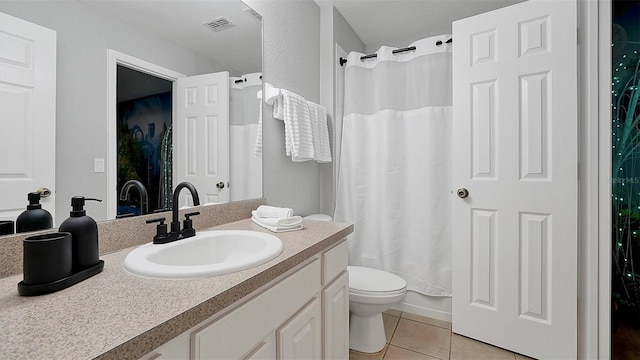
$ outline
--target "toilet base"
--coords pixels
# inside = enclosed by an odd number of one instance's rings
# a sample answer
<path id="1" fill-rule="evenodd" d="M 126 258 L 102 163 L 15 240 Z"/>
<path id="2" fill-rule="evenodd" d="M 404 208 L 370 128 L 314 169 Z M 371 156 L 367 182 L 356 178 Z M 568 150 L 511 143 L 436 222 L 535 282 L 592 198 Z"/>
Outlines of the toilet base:
<path id="1" fill-rule="evenodd" d="M 386 343 L 382 313 L 378 313 L 368 316 L 362 316 L 350 312 L 349 335 L 349 347 L 353 350 L 365 353 L 375 353 L 383 350 Z"/>

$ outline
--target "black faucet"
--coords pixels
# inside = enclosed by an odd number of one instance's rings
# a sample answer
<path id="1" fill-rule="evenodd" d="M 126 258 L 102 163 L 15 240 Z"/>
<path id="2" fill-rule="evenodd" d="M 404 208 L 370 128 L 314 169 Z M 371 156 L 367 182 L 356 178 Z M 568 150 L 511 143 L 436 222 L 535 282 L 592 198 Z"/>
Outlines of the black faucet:
<path id="1" fill-rule="evenodd" d="M 157 233 L 154 237 L 153 242 L 155 244 L 162 244 L 175 241 L 181 239 L 191 237 L 195 235 L 195 230 L 192 225 L 191 216 L 199 215 L 199 212 L 196 212 L 185 214 L 184 226 L 182 230 L 180 228 L 180 223 L 178 219 L 179 201 L 179 193 L 183 188 L 187 188 L 191 193 L 193 200 L 194 206 L 200 205 L 199 197 L 194 185 L 188 182 L 182 182 L 176 186 L 173 196 L 173 201 L 171 231 L 167 234 L 167 226 L 165 223 L 165 218 L 152 219 L 145 222 L 150 223 L 158 222 Z"/>
<path id="2" fill-rule="evenodd" d="M 196 231 L 193 227 L 193 220 L 191 220 L 191 216 L 199 215 L 201 212 L 195 212 L 184 215 L 184 226 L 182 230 L 180 230 L 180 222 L 178 219 L 178 198 L 182 189 L 187 188 L 191 193 L 191 197 L 193 197 L 193 205 L 197 206 L 200 205 L 200 199 L 194 185 L 189 182 L 181 182 L 173 192 L 173 221 L 171 221 L 171 232 L 167 233 L 167 225 L 163 222 L 167 221 L 163 218 L 147 220 L 147 225 L 155 222 L 159 223 L 156 229 L 156 236 L 153 237 L 153 244 L 162 244 L 190 237 L 195 236 Z"/>
<path id="3" fill-rule="evenodd" d="M 186 182 L 182 182 L 176 186 L 173 195 L 172 212 L 173 214 L 171 226 L 171 233 L 180 233 L 180 224 L 178 219 L 179 201 L 179 193 L 183 188 L 187 188 L 190 192 L 192 196 L 194 206 L 200 205 L 199 197 L 196 189 L 192 183 Z"/>
<path id="4" fill-rule="evenodd" d="M 123 186 L 120 193 L 119 199 L 122 201 L 127 201 L 129 196 L 129 192 L 132 187 L 137 188 L 140 195 L 140 201 L 141 215 L 148 214 L 148 209 L 147 200 L 148 196 L 147 191 L 144 185 L 140 181 L 136 180 L 128 180 Z"/>

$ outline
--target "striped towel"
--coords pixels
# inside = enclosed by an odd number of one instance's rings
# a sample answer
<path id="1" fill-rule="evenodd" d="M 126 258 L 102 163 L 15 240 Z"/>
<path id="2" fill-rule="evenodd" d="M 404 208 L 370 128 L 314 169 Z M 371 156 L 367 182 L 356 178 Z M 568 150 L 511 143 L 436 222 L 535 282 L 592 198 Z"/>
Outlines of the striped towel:
<path id="1" fill-rule="evenodd" d="M 262 107 L 263 109 L 262 103 L 263 103 L 262 99 L 259 99 L 258 125 L 255 143 L 254 150 L 254 156 L 257 157 L 262 157 Z"/>
<path id="2" fill-rule="evenodd" d="M 275 101 L 273 109 L 273 117 L 284 121 L 285 129 L 285 145 L 286 155 L 291 157 L 294 162 L 299 162 L 311 160 L 315 159 L 310 111 L 306 100 L 301 96 L 287 90 L 281 88 L 281 93 Z"/>
<path id="3" fill-rule="evenodd" d="M 329 138 L 327 119 L 326 111 L 324 107 L 314 102 L 307 101 L 310 110 L 313 142 L 314 150 L 314 160 L 320 163 L 326 163 L 332 161 Z"/>

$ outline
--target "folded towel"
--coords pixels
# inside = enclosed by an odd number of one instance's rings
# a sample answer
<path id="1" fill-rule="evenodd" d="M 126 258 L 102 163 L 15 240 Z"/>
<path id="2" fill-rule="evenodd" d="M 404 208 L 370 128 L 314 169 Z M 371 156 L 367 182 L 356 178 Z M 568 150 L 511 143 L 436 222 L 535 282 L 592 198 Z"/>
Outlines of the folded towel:
<path id="1" fill-rule="evenodd" d="M 310 111 L 311 122 L 314 153 L 314 160 L 321 163 L 331 162 L 332 161 L 330 149 L 329 135 L 328 128 L 326 111 L 324 107 L 316 103 L 309 101 L 307 101 Z"/>
<path id="2" fill-rule="evenodd" d="M 262 220 L 263 218 L 258 217 L 254 215 L 253 217 L 252 215 L 252 221 L 256 224 L 273 232 L 285 232 L 301 230 L 304 228 L 302 223 L 301 221 L 298 225 L 290 226 L 275 226 L 269 225 L 263 222 Z"/>
<path id="3" fill-rule="evenodd" d="M 260 217 L 255 210 L 252 212 L 252 216 L 258 218 L 263 223 L 267 225 L 274 226 L 280 226 L 289 227 L 296 226 L 302 223 L 302 216 L 295 216 L 284 218 L 278 218 Z"/>
<path id="4" fill-rule="evenodd" d="M 273 117 L 284 121 L 285 127 L 285 151 L 287 156 L 291 156 L 292 160 L 296 162 L 308 161 L 314 159 L 314 154 L 313 139 L 309 107 L 306 100 L 302 96 L 281 88 L 281 93 L 276 99 L 273 109 Z"/>
<path id="5" fill-rule="evenodd" d="M 258 121 L 258 125 L 255 143 L 254 148 L 254 156 L 257 157 L 262 157 L 262 104 L 263 102 L 260 98 L 259 104 Z"/>
<path id="6" fill-rule="evenodd" d="M 257 208 L 256 213 L 258 217 L 265 218 L 289 218 L 293 216 L 293 211 L 291 208 L 287 208 L 277 207 L 265 205 L 262 205 Z"/>

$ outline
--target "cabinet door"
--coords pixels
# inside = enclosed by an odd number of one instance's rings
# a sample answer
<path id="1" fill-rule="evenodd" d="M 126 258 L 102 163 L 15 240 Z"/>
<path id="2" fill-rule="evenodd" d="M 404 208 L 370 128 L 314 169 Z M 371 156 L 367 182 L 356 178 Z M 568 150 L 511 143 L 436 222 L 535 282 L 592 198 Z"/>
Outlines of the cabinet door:
<path id="1" fill-rule="evenodd" d="M 321 313 L 321 306 L 319 298 L 315 298 L 302 310 L 278 331 L 278 359 L 321 359 L 322 354 Z"/>
<path id="2" fill-rule="evenodd" d="M 349 295 L 348 272 L 343 270 L 343 273 L 330 285 L 323 292 L 324 342 L 324 357 L 328 359 L 348 359 L 349 339 Z"/>
<path id="3" fill-rule="evenodd" d="M 276 349 L 275 332 L 272 332 L 259 343 L 255 348 L 242 358 L 244 360 L 268 360 L 276 358 Z"/>

